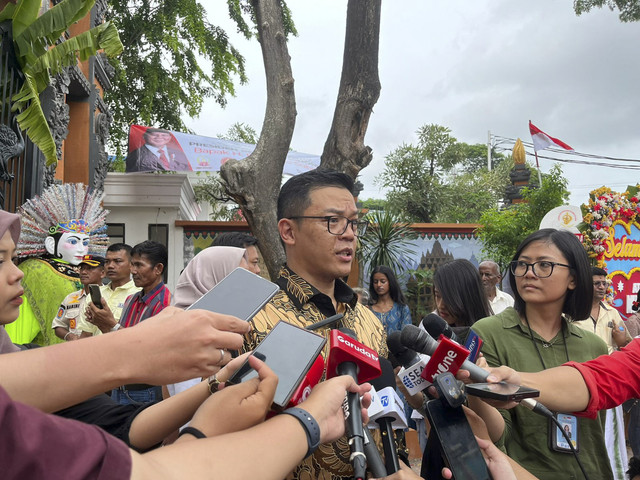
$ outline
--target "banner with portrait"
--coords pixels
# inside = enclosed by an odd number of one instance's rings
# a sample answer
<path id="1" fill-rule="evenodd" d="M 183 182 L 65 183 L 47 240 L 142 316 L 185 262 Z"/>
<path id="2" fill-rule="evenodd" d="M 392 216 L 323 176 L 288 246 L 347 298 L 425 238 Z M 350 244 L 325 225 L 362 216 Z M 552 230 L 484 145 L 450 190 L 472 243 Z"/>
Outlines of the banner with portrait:
<path id="1" fill-rule="evenodd" d="M 126 172 L 155 171 L 219 171 L 221 166 L 230 159 L 241 160 L 248 157 L 255 150 L 255 145 L 161 129 L 132 125 L 129 132 L 129 143 L 128 154 L 126 158 Z M 290 151 L 286 159 L 283 171 L 284 175 L 296 175 L 317 168 L 320 164 L 320 156 Z"/>

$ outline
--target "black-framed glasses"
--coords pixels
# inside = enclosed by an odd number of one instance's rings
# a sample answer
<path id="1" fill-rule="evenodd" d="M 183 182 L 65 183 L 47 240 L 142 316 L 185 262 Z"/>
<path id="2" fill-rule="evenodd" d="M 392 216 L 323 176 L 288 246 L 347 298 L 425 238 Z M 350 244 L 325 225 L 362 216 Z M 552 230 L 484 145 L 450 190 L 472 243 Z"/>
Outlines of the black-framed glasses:
<path id="1" fill-rule="evenodd" d="M 335 235 L 343 235 L 346 231 L 348 226 L 350 225 L 354 235 L 359 236 L 364 235 L 367 229 L 368 221 L 351 220 L 343 216 L 293 216 L 287 218 L 292 219 L 319 219 L 327 221 L 327 229 L 330 234 Z"/>
<path id="2" fill-rule="evenodd" d="M 510 270 L 513 275 L 517 277 L 523 277 L 528 271 L 530 267 L 533 273 L 533 274 L 540 278 L 545 278 L 550 276 L 553 272 L 555 266 L 560 266 L 568 268 L 572 267 L 569 265 L 556 262 L 546 261 L 540 261 L 532 263 L 528 263 L 523 261 L 512 261 L 510 264 Z"/>

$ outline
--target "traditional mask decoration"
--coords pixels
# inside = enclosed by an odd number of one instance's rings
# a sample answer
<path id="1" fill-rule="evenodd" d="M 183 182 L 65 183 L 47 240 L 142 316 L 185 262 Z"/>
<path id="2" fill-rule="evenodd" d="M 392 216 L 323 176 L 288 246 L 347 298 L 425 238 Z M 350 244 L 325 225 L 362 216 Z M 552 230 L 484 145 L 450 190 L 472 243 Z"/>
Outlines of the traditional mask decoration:
<path id="1" fill-rule="evenodd" d="M 22 218 L 22 230 L 17 249 L 18 256 L 22 258 L 47 254 L 77 266 L 85 254 L 105 256 L 108 240 L 105 233 L 106 229 L 105 219 L 108 212 L 100 206 L 104 194 L 100 192 L 88 192 L 83 184 L 63 184 L 50 186 L 39 196 L 27 201 L 20 209 L 19 213 Z"/>

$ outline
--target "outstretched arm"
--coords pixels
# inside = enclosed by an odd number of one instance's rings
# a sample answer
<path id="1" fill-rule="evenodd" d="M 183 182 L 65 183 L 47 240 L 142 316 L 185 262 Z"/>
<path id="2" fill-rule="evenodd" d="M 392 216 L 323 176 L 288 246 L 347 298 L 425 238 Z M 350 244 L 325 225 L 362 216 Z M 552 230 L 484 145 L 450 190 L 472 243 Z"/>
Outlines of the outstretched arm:
<path id="1" fill-rule="evenodd" d="M 307 439 L 305 431 L 297 419 L 289 415 L 279 415 L 254 427 L 235 433 L 203 439 L 199 439 L 186 435 L 173 445 L 141 455 L 132 453 L 133 466 L 132 478 L 181 478 L 185 477 L 238 479 L 255 478 L 279 480 L 285 477 L 303 458 L 307 451 Z M 350 377 L 340 376 L 317 385 L 308 399 L 298 406 L 312 415 L 319 425 L 321 443 L 332 441 L 344 434 L 344 418 L 341 405 L 347 390 L 363 394 L 368 389 L 368 385 L 358 386 Z M 223 390 L 229 390 L 225 402 L 235 408 L 243 408 L 244 402 L 250 402 L 253 409 L 263 408 L 265 414 L 275 392 L 275 384 L 270 377 L 275 374 L 253 357 L 251 361 L 259 374 L 260 382 L 256 379 Z M 198 427 L 204 429 L 206 425 L 201 417 Z M 218 410 L 218 415 L 227 413 L 226 409 Z"/>
<path id="2" fill-rule="evenodd" d="M 141 382 L 158 385 L 175 382 L 199 376 L 207 377 L 219 371 L 220 349 L 239 349 L 242 345 L 242 335 L 250 329 L 250 325 L 234 317 L 199 310 L 185 311 L 168 306 L 162 313 L 134 327 L 76 342 L 69 342 L 27 351 L 23 351 L 0 356 L 0 383 L 13 399 L 48 412 L 56 411 L 77 403 L 106 390 L 128 383 Z M 68 365 L 75 364 L 80 357 L 88 368 L 79 369 L 74 375 L 67 375 Z"/>

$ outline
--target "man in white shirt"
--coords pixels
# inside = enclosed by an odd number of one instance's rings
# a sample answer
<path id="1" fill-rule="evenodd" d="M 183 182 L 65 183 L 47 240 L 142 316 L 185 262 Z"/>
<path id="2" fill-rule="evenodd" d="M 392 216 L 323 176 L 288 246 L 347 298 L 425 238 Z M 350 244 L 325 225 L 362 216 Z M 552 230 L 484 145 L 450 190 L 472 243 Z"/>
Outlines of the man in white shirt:
<path id="1" fill-rule="evenodd" d="M 514 299 L 508 294 L 497 288 L 498 285 L 502 278 L 498 265 L 495 261 L 487 260 L 479 264 L 479 271 L 484 289 L 494 314 L 500 313 L 508 307 L 512 307 L 514 304 Z"/>

